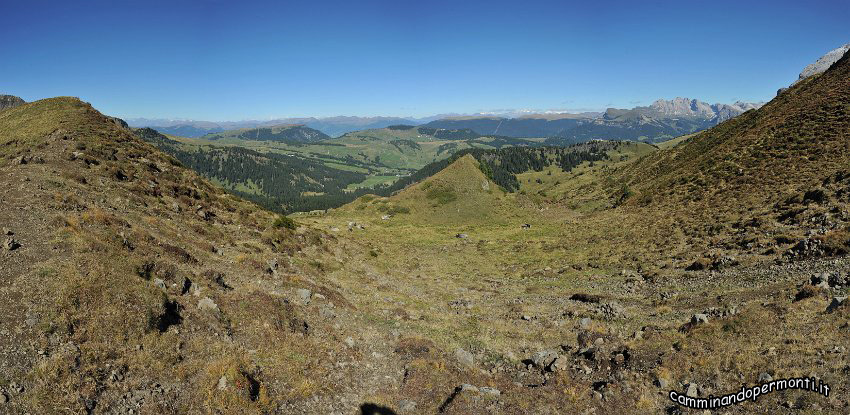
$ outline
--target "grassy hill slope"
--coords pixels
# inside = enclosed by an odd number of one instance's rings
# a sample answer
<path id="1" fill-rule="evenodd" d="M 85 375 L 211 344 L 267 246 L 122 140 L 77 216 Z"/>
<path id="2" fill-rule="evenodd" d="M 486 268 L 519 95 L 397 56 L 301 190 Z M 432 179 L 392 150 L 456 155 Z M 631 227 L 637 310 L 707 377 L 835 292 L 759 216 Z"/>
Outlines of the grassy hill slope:
<path id="1" fill-rule="evenodd" d="M 226 193 L 75 97 L 43 100 L 0 112 L 0 199 L 5 207 L 0 212 L 4 244 L 0 252 L 0 311 L 6 316 L 0 335 L 0 389 L 3 413 L 322 413 L 373 407 L 374 400 L 399 399 L 401 372 L 410 357 L 396 351 L 399 340 L 383 329 L 382 313 L 361 312 L 326 278 L 358 247 L 342 250 L 336 238 L 298 225 Z M 456 383 L 463 369 L 457 365 L 441 366 L 440 382 Z M 420 359 L 428 368 L 437 359 L 437 349 Z"/>

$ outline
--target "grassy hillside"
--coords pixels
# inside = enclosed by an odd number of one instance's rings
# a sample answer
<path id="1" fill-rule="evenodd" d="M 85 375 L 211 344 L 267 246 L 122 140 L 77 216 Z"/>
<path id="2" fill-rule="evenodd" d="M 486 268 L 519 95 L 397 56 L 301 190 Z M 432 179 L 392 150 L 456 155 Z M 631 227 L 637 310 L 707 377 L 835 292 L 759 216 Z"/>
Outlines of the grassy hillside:
<path id="1" fill-rule="evenodd" d="M 325 277 L 342 266 L 347 255 L 334 237 L 301 226 L 228 194 L 76 98 L 57 98 L 39 101 L 0 112 L 0 170 L 4 208 L 0 212 L 4 243 L 0 253 L 0 310 L 6 316 L 0 336 L 0 389 L 3 413 L 326 413 L 329 408 L 346 411 L 370 406 L 387 393 L 398 393 L 400 380 L 390 376 L 405 367 L 405 355 L 394 352 L 401 340 L 384 330 L 384 315 L 358 311 Z M 454 364 L 440 368 L 441 381 L 456 382 L 464 369 Z M 422 356 L 426 366 L 437 358 Z"/>
<path id="2" fill-rule="evenodd" d="M 317 130 L 301 125 L 294 124 L 292 125 L 284 125 L 233 130 L 211 133 L 201 137 L 207 140 L 236 139 L 242 140 L 265 141 L 271 141 L 291 144 L 295 145 L 315 142 L 330 138 L 329 136 Z"/>
<path id="3" fill-rule="evenodd" d="M 823 75 L 803 81 L 765 106 L 664 148 L 632 142 L 607 152 L 608 158 L 563 169 L 557 163 L 516 173 L 517 192 L 484 191 L 481 162 L 468 154 L 389 199 L 365 197 L 326 215 L 300 219 L 330 230 L 348 228 L 345 238 L 371 248 L 368 254 L 351 261 L 370 269 L 374 276 L 348 282 L 342 269 L 335 277 L 364 308 L 382 309 L 389 302 L 404 305 L 399 330 L 426 338 L 490 374 L 494 380 L 503 375 L 516 383 L 498 386 L 504 401 L 523 395 L 521 409 L 515 412 L 487 405 L 469 392 L 459 392 L 445 407 L 463 413 L 680 413 L 668 397 L 671 390 L 699 397 L 718 396 L 775 379 L 814 376 L 831 385 L 843 384 L 848 361 L 843 346 L 850 321 L 848 310 L 849 239 L 848 106 L 850 64 L 846 57 Z M 788 390 L 722 409 L 728 413 L 838 413 L 850 404 L 846 397 Z"/>

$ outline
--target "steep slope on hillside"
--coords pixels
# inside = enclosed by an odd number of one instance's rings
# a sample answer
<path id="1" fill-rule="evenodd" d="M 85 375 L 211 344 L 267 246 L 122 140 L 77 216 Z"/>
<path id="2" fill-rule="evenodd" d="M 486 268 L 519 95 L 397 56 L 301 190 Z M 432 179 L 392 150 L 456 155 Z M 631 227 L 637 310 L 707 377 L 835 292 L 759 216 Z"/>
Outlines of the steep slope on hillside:
<path id="1" fill-rule="evenodd" d="M 850 156 L 850 57 L 845 57 L 823 74 L 805 79 L 764 106 L 695 136 L 671 150 L 658 153 L 618 173 L 618 180 L 629 185 L 636 194 L 629 203 L 681 216 L 681 225 L 692 230 L 698 227 L 717 228 L 707 234 L 737 233 L 745 244 L 766 250 L 772 246 L 765 241 L 752 241 L 753 236 L 742 235 L 760 228 L 762 233 L 789 232 L 798 237 L 813 231 L 817 236 L 842 231 L 850 218 L 843 194 Z"/>
<path id="2" fill-rule="evenodd" d="M 324 278 L 327 270 L 340 267 L 345 258 L 334 239 L 281 218 L 225 193 L 76 98 L 53 98 L 0 112 L 0 226 L 4 231 L 0 260 L 0 312 L 5 316 L 0 334 L 0 389 L 3 413 L 308 413 L 349 412 L 379 395 L 398 392 L 404 363 L 389 332 L 372 328 L 375 316 L 360 312 Z M 454 365 L 442 377 L 459 373 Z"/>

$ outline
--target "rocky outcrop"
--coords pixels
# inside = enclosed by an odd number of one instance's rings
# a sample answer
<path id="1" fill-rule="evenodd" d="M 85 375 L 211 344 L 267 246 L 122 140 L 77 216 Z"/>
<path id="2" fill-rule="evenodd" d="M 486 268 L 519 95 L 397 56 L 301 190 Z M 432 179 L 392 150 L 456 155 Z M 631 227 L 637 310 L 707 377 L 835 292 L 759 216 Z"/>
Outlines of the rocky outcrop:
<path id="1" fill-rule="evenodd" d="M 798 80 L 793 83 L 795 84 L 801 80 L 802 80 L 811 76 L 825 72 L 830 67 L 841 58 L 842 58 L 847 51 L 850 50 L 850 43 L 848 43 L 827 53 L 819 58 L 818 60 L 813 63 L 806 66 L 799 76 Z"/>
<path id="2" fill-rule="evenodd" d="M 819 58 L 814 62 L 806 66 L 799 75 L 798 79 L 791 84 L 792 86 L 804 79 L 824 72 L 845 55 L 850 49 L 850 42 L 838 48 L 832 50 Z M 778 89 L 777 96 L 788 89 L 787 87 Z"/>
<path id="3" fill-rule="evenodd" d="M 16 107 L 22 105 L 26 103 L 24 100 L 16 96 L 8 95 L 0 95 L 0 110 L 4 110 L 4 109 Z"/>
<path id="4" fill-rule="evenodd" d="M 712 120 L 718 123 L 732 118 L 748 110 L 760 108 L 764 103 L 751 103 L 738 101 L 732 104 L 722 104 L 718 103 L 711 105 L 705 102 L 694 99 L 677 97 L 671 100 L 658 100 L 646 108 L 650 111 L 644 111 L 657 118 L 658 116 L 673 117 L 682 116 L 703 118 L 708 120 Z"/>

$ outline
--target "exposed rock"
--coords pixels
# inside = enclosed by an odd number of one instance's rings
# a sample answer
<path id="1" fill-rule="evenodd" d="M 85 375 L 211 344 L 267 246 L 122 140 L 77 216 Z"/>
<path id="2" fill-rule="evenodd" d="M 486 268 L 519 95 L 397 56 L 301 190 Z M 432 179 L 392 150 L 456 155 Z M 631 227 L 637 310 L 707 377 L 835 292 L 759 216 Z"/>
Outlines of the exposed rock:
<path id="1" fill-rule="evenodd" d="M 837 310 L 838 308 L 847 306 L 847 296 L 835 296 L 832 300 L 828 307 L 827 307 L 826 311 L 831 313 Z"/>
<path id="2" fill-rule="evenodd" d="M 308 289 L 300 288 L 296 290 L 296 294 L 299 300 L 300 300 L 302 304 L 307 305 L 311 302 L 312 292 Z"/>
<path id="3" fill-rule="evenodd" d="M 489 387 L 483 387 L 479 388 L 480 393 L 497 397 L 501 395 L 501 391 L 495 388 Z"/>
<path id="4" fill-rule="evenodd" d="M 198 308 L 202 310 L 218 311 L 218 307 L 216 303 L 211 299 L 209 297 L 205 297 L 198 302 Z"/>
<path id="5" fill-rule="evenodd" d="M 6 250 L 13 251 L 21 247 L 21 245 L 19 242 L 12 238 L 7 238 L 4 243 L 3 246 Z"/>
<path id="6" fill-rule="evenodd" d="M 464 384 L 460 385 L 460 391 L 475 392 L 479 392 L 479 390 L 476 386 L 469 384 Z"/>
<path id="7" fill-rule="evenodd" d="M 602 304 L 597 307 L 597 312 L 601 314 L 602 318 L 606 320 L 610 320 L 626 318 L 627 316 L 626 312 L 624 307 L 615 302 L 607 302 Z"/>
<path id="8" fill-rule="evenodd" d="M 279 267 L 279 263 L 276 257 L 272 259 L 267 262 L 267 267 L 266 271 L 271 274 L 275 273 Z"/>
<path id="9" fill-rule="evenodd" d="M 557 353 L 550 350 L 540 351 L 533 354 L 531 360 L 535 367 L 542 369 L 548 369 L 553 362 L 559 357 Z"/>
<path id="10" fill-rule="evenodd" d="M 697 397 L 698 395 L 698 386 L 692 383 L 689 383 L 686 388 L 685 395 L 689 397 Z"/>
<path id="11" fill-rule="evenodd" d="M 568 367 L 568 362 L 566 358 L 562 357 L 557 357 L 550 365 L 550 370 L 554 372 L 555 371 L 559 371 L 566 370 Z"/>
<path id="12" fill-rule="evenodd" d="M 27 102 L 17 96 L 7 95 L 0 95 L 0 110 L 16 107 L 22 105 Z"/>
<path id="13" fill-rule="evenodd" d="M 466 366 L 473 366 L 475 361 L 473 354 L 461 348 L 455 349 L 455 356 L 459 363 Z"/>
<path id="14" fill-rule="evenodd" d="M 798 80 L 791 85 L 793 85 L 802 80 L 811 76 L 822 73 L 829 69 L 832 65 L 842 58 L 849 49 L 850 51 L 850 42 L 838 48 L 832 50 L 828 52 L 813 63 L 806 66 L 800 74 Z"/>
<path id="15" fill-rule="evenodd" d="M 411 400 L 405 400 L 407 399 L 403 400 L 398 401 L 398 407 L 401 412 L 411 412 L 415 410 L 417 405 L 417 403 Z"/>

